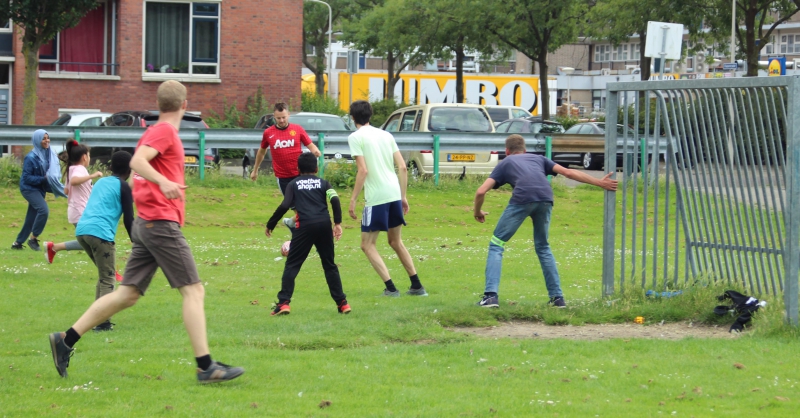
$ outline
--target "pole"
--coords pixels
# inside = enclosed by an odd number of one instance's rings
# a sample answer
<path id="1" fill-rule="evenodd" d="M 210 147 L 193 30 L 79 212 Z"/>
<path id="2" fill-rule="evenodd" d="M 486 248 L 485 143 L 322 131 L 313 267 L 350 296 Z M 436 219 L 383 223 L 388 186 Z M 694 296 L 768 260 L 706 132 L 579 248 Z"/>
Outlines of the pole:
<path id="1" fill-rule="evenodd" d="M 433 140 L 434 138 L 433 145 L 433 156 L 434 168 L 433 166 L 434 172 L 434 182 L 437 187 L 439 184 L 439 167 L 440 163 L 439 152 L 439 145 L 440 139 L 439 135 L 434 135 Z"/>
<path id="2" fill-rule="evenodd" d="M 552 137 L 546 135 L 545 140 L 545 157 L 548 159 L 552 160 Z M 552 175 L 548 175 L 547 177 L 549 182 L 553 181 L 552 180 Z"/>
<path id="3" fill-rule="evenodd" d="M 352 104 L 354 100 L 353 99 L 352 94 L 353 96 L 353 74 L 352 71 L 349 75 L 349 94 L 348 99 L 350 104 Z M 349 105 L 348 108 L 349 110 Z"/>
<path id="4" fill-rule="evenodd" d="M 199 135 L 199 153 L 198 157 L 199 161 L 198 160 L 199 176 L 201 181 L 204 180 L 205 164 L 205 132 L 200 130 Z"/>
<path id="5" fill-rule="evenodd" d="M 74 134 L 74 138 L 76 142 L 80 143 L 80 129 L 75 129 Z"/>
<path id="6" fill-rule="evenodd" d="M 319 143 L 318 147 L 320 151 L 319 164 L 319 177 L 324 179 L 324 170 L 325 166 L 324 161 L 324 151 L 325 147 L 324 140 L 324 132 L 319 132 L 318 135 L 318 143 Z"/>

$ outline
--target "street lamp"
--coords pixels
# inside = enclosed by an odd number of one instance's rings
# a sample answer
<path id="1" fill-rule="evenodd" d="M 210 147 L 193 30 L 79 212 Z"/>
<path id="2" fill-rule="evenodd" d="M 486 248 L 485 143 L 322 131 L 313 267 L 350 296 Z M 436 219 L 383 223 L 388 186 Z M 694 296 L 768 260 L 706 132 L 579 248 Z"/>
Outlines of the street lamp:
<path id="1" fill-rule="evenodd" d="M 561 71 L 567 76 L 567 82 L 568 86 L 567 91 L 567 98 L 568 110 L 570 116 L 571 114 L 570 88 L 571 76 L 574 72 L 576 68 L 568 67 L 561 67 Z"/>
<path id="2" fill-rule="evenodd" d="M 320 0 L 305 0 L 326 5 L 328 9 L 329 14 L 328 19 L 328 57 L 327 62 L 328 88 L 328 95 L 331 96 L 331 86 L 332 81 L 331 77 L 332 59 L 332 45 L 331 41 L 332 29 L 332 10 L 329 4 L 324 1 Z"/>

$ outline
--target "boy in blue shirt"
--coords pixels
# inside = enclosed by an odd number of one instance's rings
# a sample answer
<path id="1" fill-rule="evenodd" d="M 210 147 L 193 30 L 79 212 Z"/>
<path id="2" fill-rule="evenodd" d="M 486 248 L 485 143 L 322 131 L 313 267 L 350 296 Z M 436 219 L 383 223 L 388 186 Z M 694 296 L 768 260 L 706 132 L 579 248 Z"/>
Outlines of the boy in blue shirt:
<path id="1" fill-rule="evenodd" d="M 130 238 L 133 219 L 133 204 L 132 191 L 127 182 L 131 172 L 129 164 L 132 157 L 130 153 L 124 151 L 120 151 L 113 154 L 111 161 L 112 176 L 102 178 L 95 183 L 91 194 L 76 229 L 77 240 L 95 264 L 98 270 L 98 280 L 96 288 L 96 300 L 114 291 L 115 276 L 115 237 L 120 217 L 124 215 L 123 222 Z M 109 319 L 95 327 L 93 331 L 109 331 L 113 329 L 113 325 Z"/>

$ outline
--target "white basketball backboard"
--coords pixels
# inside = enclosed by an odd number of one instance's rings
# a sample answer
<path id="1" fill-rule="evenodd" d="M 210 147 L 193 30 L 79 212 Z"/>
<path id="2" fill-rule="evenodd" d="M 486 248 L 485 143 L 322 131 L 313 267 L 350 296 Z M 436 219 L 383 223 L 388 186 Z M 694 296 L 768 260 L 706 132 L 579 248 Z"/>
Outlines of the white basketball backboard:
<path id="1" fill-rule="evenodd" d="M 647 36 L 644 56 L 652 58 L 664 58 L 668 60 L 681 60 L 681 49 L 683 42 L 683 25 L 679 24 L 649 21 L 647 28 Z"/>

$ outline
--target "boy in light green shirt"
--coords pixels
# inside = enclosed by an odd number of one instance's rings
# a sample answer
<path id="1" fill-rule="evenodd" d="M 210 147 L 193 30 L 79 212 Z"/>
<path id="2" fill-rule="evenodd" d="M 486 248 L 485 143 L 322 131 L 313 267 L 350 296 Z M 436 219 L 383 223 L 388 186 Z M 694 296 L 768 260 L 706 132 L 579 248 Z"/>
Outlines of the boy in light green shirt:
<path id="1" fill-rule="evenodd" d="M 428 296 L 420 281 L 411 257 L 402 241 L 401 228 L 405 224 L 404 216 L 410 209 L 406 198 L 407 168 L 392 135 L 368 124 L 373 112 L 370 104 L 364 100 L 351 103 L 350 113 L 358 129 L 348 137 L 351 156 L 355 159 L 358 171 L 348 213 L 353 219 L 357 219 L 356 210 L 357 198 L 364 187 L 366 203 L 362 214 L 361 235 L 361 247 L 371 264 L 385 284 L 384 296 L 399 297 L 400 293 L 392 282 L 389 272 L 376 247 L 377 237 L 382 230 L 387 232 L 388 242 L 395 252 L 409 275 L 411 286 L 406 294 L 416 296 Z M 395 166 L 399 175 L 395 173 Z"/>

